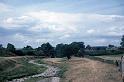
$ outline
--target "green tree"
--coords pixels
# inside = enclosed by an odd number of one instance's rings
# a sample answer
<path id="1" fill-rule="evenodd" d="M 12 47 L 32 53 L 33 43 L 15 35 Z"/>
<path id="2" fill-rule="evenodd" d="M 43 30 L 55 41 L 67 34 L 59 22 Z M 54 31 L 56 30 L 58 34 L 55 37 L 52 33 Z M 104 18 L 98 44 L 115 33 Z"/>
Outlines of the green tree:
<path id="1" fill-rule="evenodd" d="M 65 53 L 64 55 L 65 49 L 64 51 L 65 47 L 65 44 L 57 44 L 55 49 L 56 55 L 56 57 L 65 57 Z"/>
<path id="2" fill-rule="evenodd" d="M 7 46 L 7 50 L 13 53 L 15 53 L 15 48 L 13 44 L 8 43 Z"/>
<path id="3" fill-rule="evenodd" d="M 64 46 L 64 55 L 69 59 L 71 59 L 72 53 L 72 49 L 70 45 L 66 44 Z"/>
<path id="4" fill-rule="evenodd" d="M 22 49 L 22 50 L 25 55 L 29 55 L 34 56 L 35 55 L 35 51 L 34 50 L 31 46 L 27 45 L 27 46 Z"/>
<path id="5" fill-rule="evenodd" d="M 79 56 L 77 54 L 79 50 L 83 51 L 85 48 L 84 42 L 73 42 L 70 44 L 71 50 L 69 51 L 73 52 L 70 54 L 77 56 Z"/>
<path id="6" fill-rule="evenodd" d="M 86 49 L 90 50 L 92 48 L 90 47 L 92 46 L 88 45 L 87 44 Z"/>
<path id="7" fill-rule="evenodd" d="M 54 51 L 54 46 L 53 48 L 51 44 L 47 42 L 48 43 L 45 43 L 41 45 L 41 49 L 46 57 L 54 57 L 55 52 Z"/>
<path id="8" fill-rule="evenodd" d="M 124 48 L 124 36 L 123 34 L 121 41 L 121 43 L 120 43 L 122 48 Z"/>
<path id="9" fill-rule="evenodd" d="M 33 48 L 31 46 L 27 45 L 27 46 L 22 49 L 24 50 L 33 50 Z"/>
<path id="10" fill-rule="evenodd" d="M 4 48 L 3 47 L 1 43 L 0 45 L 0 49 Z"/>

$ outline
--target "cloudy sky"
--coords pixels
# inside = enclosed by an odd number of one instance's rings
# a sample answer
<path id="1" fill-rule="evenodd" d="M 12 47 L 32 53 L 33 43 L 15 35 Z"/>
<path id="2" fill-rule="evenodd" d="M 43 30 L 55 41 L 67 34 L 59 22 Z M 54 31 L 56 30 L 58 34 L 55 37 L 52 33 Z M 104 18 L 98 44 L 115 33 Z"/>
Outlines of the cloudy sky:
<path id="1" fill-rule="evenodd" d="M 3 44 L 5 47 L 7 43 L 11 43 L 15 45 L 19 48 L 20 47 L 22 47 L 26 45 L 30 45 L 34 47 L 36 47 L 40 45 L 45 42 L 49 42 L 54 46 L 59 43 L 69 43 L 75 41 L 82 41 L 86 43 L 84 44 L 89 44 L 93 46 L 96 45 L 106 45 L 111 44 L 118 45 L 119 47 L 121 37 L 124 33 L 124 1 L 122 0 L 0 0 L 0 44 Z"/>

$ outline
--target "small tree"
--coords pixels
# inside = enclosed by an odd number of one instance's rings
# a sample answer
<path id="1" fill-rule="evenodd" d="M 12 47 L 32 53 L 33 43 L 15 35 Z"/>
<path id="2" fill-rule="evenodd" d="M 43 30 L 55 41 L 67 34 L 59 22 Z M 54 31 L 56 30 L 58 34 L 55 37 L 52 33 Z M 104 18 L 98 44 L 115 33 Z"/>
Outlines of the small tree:
<path id="1" fill-rule="evenodd" d="M 121 43 L 120 43 L 122 48 L 124 48 L 124 36 L 123 34 L 121 41 Z"/>
<path id="2" fill-rule="evenodd" d="M 7 50 L 13 53 L 15 53 L 15 48 L 13 44 L 8 43 L 7 46 Z"/>
<path id="3" fill-rule="evenodd" d="M 4 48 L 3 47 L 1 43 L 0 45 L 0 49 Z"/>
<path id="4" fill-rule="evenodd" d="M 86 49 L 90 50 L 92 48 L 90 47 L 92 46 L 88 45 L 87 44 Z"/>
<path id="5" fill-rule="evenodd" d="M 31 46 L 27 45 L 27 46 L 22 49 L 22 50 L 25 55 L 29 55 L 34 56 L 35 55 L 34 50 Z"/>

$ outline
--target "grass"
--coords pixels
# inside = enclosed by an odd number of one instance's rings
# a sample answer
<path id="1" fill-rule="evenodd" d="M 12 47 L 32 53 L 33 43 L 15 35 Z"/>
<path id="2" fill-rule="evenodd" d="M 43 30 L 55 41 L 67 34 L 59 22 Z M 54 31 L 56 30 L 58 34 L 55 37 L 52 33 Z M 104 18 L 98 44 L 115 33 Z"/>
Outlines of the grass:
<path id="1" fill-rule="evenodd" d="M 64 74 L 67 70 L 68 66 L 66 63 L 62 63 L 57 65 L 60 69 L 59 73 L 58 71 L 58 75 L 60 78 L 64 78 L 65 77 Z"/>
<path id="2" fill-rule="evenodd" d="M 57 76 L 61 78 L 61 82 L 65 77 L 65 73 L 68 69 L 69 67 L 67 63 L 66 64 L 67 59 L 63 58 L 63 59 L 59 61 L 61 63 L 56 63 L 52 64 L 54 63 L 51 64 L 50 62 L 46 62 L 40 59 L 35 61 L 36 62 L 40 64 L 41 63 L 43 63 L 51 65 L 59 68 L 60 70 L 59 72 L 58 70 Z"/>
<path id="3" fill-rule="evenodd" d="M 106 63 L 115 65 L 115 63 L 116 65 L 115 60 L 111 60 L 105 59 L 100 56 L 87 56 L 87 58 L 100 61 Z"/>
<path id="4" fill-rule="evenodd" d="M 35 60 L 35 62 L 40 64 L 44 64 L 46 63 L 42 60 L 40 59 L 36 59 L 38 60 Z"/>
<path id="5" fill-rule="evenodd" d="M 1 82 L 5 80 L 10 80 L 16 78 L 27 76 L 39 73 L 43 72 L 46 68 L 47 67 L 39 66 L 32 64 L 28 63 L 29 59 L 27 58 L 22 58 L 18 59 L 14 58 L 16 59 L 8 59 L 4 61 L 4 59 L 1 63 L 0 61 L 1 64 L 2 62 L 2 65 L 0 64 L 0 70 L 1 68 L 0 73 L 0 80 Z M 7 64 L 6 62 L 7 60 Z"/>

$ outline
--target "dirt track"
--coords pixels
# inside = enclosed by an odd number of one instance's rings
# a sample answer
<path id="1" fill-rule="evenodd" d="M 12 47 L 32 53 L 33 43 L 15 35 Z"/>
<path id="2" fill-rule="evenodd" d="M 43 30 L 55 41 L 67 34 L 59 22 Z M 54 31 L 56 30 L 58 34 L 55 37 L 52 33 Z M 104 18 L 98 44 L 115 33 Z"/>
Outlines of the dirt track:
<path id="1" fill-rule="evenodd" d="M 97 61 L 92 60 L 85 58 L 81 59 L 83 58 L 73 58 L 73 59 L 68 62 L 67 62 L 70 66 L 69 70 L 65 73 L 65 78 L 64 82 L 121 82 L 121 76 L 116 67 L 112 65 L 104 63 Z"/>

